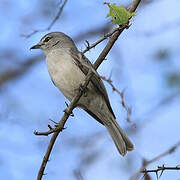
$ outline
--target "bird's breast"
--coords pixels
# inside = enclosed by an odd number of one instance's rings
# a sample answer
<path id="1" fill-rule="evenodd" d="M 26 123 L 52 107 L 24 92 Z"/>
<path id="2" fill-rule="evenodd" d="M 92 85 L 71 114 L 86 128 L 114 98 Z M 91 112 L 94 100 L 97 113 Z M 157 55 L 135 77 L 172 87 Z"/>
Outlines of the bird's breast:
<path id="1" fill-rule="evenodd" d="M 55 84 L 70 101 L 74 96 L 75 94 L 75 90 L 79 88 L 79 86 L 83 81 L 85 77 L 85 75 L 84 74 L 74 62 L 70 54 L 62 51 L 53 51 L 48 54 L 46 58 L 47 68 L 48 66 L 48 71 L 52 79 Z"/>

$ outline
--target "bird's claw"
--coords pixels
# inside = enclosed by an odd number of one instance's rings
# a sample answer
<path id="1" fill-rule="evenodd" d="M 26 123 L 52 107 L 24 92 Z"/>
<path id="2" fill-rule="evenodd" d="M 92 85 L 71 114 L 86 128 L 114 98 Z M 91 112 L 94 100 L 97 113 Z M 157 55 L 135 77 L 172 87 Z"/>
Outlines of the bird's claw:
<path id="1" fill-rule="evenodd" d="M 80 91 L 83 93 L 84 97 L 87 97 L 87 93 L 88 89 L 87 86 L 85 89 L 82 84 L 80 84 L 79 88 L 79 92 Z"/>

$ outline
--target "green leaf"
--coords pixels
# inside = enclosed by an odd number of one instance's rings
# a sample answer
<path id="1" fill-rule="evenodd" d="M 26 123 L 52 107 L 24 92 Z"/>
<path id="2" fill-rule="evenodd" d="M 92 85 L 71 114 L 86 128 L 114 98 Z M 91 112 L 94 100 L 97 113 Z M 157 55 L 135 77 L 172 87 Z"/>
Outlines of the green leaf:
<path id="1" fill-rule="evenodd" d="M 122 25 L 127 24 L 131 18 L 131 17 L 135 16 L 135 15 L 134 11 L 133 13 L 130 12 L 124 7 L 122 5 L 118 6 L 116 4 L 104 3 L 108 5 L 109 9 L 109 14 L 108 12 L 107 17 L 111 17 L 112 18 L 112 22 L 115 24 Z"/>

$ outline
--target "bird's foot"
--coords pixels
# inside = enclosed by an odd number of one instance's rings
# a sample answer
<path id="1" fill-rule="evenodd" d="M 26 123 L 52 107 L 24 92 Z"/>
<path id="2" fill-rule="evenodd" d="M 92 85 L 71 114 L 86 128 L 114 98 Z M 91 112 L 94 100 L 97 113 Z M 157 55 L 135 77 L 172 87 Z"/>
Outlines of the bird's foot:
<path id="1" fill-rule="evenodd" d="M 84 97 L 87 97 L 87 93 L 88 89 L 87 86 L 85 89 L 82 84 L 80 84 L 79 88 L 79 92 L 80 90 L 82 92 Z"/>

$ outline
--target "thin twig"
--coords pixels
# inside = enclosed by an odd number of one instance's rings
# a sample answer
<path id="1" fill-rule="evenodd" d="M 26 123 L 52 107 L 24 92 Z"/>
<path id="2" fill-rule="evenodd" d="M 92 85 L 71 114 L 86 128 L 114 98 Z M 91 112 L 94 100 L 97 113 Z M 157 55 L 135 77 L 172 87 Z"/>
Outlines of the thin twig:
<path id="1" fill-rule="evenodd" d="M 106 39 L 110 37 L 117 31 L 119 31 L 120 28 L 117 28 L 115 29 L 111 32 L 104 35 L 103 37 L 92 44 L 90 46 L 90 44 L 86 39 L 86 48 L 81 52 L 84 53 L 85 53 L 91 49 L 95 47 Z"/>
<path id="2" fill-rule="evenodd" d="M 59 9 L 56 15 L 50 24 L 44 29 L 39 29 L 35 30 L 28 34 L 22 34 L 23 37 L 28 38 L 29 38 L 35 34 L 39 32 L 49 31 L 60 17 L 67 2 L 67 0 L 63 0 L 65 1 L 61 4 L 60 5 Z"/>
<path id="3" fill-rule="evenodd" d="M 115 29 L 111 32 L 105 35 L 100 39 L 96 41 L 96 42 L 91 45 L 90 45 L 88 41 L 86 48 L 81 52 L 84 53 L 85 53 L 96 46 L 102 42 L 106 39 L 112 36 L 113 36 L 113 39 L 117 39 L 114 41 L 111 42 L 114 42 L 109 44 L 110 47 L 111 45 L 110 50 L 111 48 L 114 44 L 115 41 L 116 41 L 119 36 L 123 31 L 125 29 L 129 28 L 129 21 L 127 24 L 120 26 L 119 27 Z M 141 0 L 133 0 L 133 1 L 129 7 L 127 8 L 130 12 L 134 12 L 139 4 Z M 106 48 L 104 48 L 104 50 L 102 52 L 94 65 L 96 67 L 101 61 L 102 58 L 104 61 L 104 58 L 106 57 L 102 56 L 110 51 L 106 51 L 110 48 L 108 47 Z"/>
<path id="4" fill-rule="evenodd" d="M 55 17 L 48 27 L 47 26 L 47 30 L 50 30 L 52 27 L 54 25 L 61 15 L 65 6 L 67 2 L 67 0 L 64 0 L 63 4 L 61 6 L 60 4 L 59 10 Z"/>
<path id="5" fill-rule="evenodd" d="M 41 165 L 39 170 L 37 180 L 41 180 L 44 173 L 45 168 L 49 158 L 51 152 L 57 137 L 59 134 L 64 128 L 64 126 L 67 120 L 71 114 L 73 109 L 77 106 L 76 105 L 83 93 L 83 88 L 84 90 L 87 86 L 93 74 L 93 73 L 90 69 L 87 75 L 83 84 L 76 95 L 72 100 L 70 104 L 66 109 L 63 116 L 59 122 L 56 128 L 56 130 L 51 138 L 46 152 Z"/>
<path id="6" fill-rule="evenodd" d="M 107 78 L 105 76 L 101 76 L 101 80 L 102 79 L 108 83 L 111 87 L 113 92 L 115 92 L 119 94 L 121 98 L 121 102 L 122 106 L 125 110 L 127 114 L 127 122 L 128 122 L 132 123 L 131 116 L 131 112 L 132 112 L 130 107 L 126 104 L 124 97 L 124 90 L 122 91 L 118 90 L 114 85 L 111 79 L 111 77 Z"/>
<path id="7" fill-rule="evenodd" d="M 152 169 L 146 170 L 146 169 L 140 172 L 145 173 L 153 173 L 151 172 L 158 173 L 159 171 L 170 170 L 180 170 L 180 166 L 171 167 L 163 165 L 162 166 L 158 166 L 156 169 Z"/>
<path id="8" fill-rule="evenodd" d="M 74 98 L 72 100 L 69 106 L 67 107 L 65 112 L 58 125 L 57 126 L 57 131 L 53 133 L 46 152 L 39 170 L 37 179 L 40 180 L 41 180 L 44 173 L 45 168 L 49 158 L 51 152 L 57 137 L 64 127 L 65 124 L 68 118 L 72 112 L 83 93 L 83 91 L 87 86 L 90 80 L 93 75 L 93 73 L 90 69 L 86 77 L 84 82 Z M 111 49 L 115 42 L 118 38 L 121 33 L 122 33 L 124 29 L 119 30 L 114 33 L 110 38 L 107 44 L 97 59 L 94 65 L 95 70 L 97 70 L 97 69 L 103 61 Z M 136 9 L 141 0 L 134 0 L 131 5 L 129 11 L 132 12 Z"/>
<path id="9" fill-rule="evenodd" d="M 18 68 L 9 68 L 5 71 L 1 73 L 0 74 L 0 86 L 1 86 L 8 82 L 18 78 L 22 76 L 31 68 L 38 62 L 42 61 L 43 60 L 43 56 L 39 56 L 41 55 L 34 57 L 32 57 L 30 58 L 25 61 L 26 60 L 21 61 L 24 63 L 19 63 L 19 64 Z M 102 32 L 107 32 L 112 27 L 108 28 L 110 25 L 108 27 L 108 24 L 104 24 L 103 26 L 99 27 L 96 29 L 90 29 L 89 31 L 82 33 L 81 33 L 74 38 L 74 39 L 76 42 L 80 42 L 83 39 L 87 38 L 87 36 L 94 36 L 100 34 Z M 34 32 L 35 31 L 31 32 L 34 33 Z M 12 56 L 15 57 L 15 56 L 16 55 Z"/>
<path id="10" fill-rule="evenodd" d="M 179 171 L 180 170 L 180 166 L 170 167 L 163 165 L 161 166 L 159 166 L 155 169 L 147 170 L 145 169 L 140 172 L 144 173 L 144 176 L 147 176 L 148 173 L 155 173 L 156 175 L 157 180 L 161 177 L 164 172 L 164 171 L 171 170 L 171 171 L 174 170 Z M 160 171 L 160 175 L 158 174 Z"/>
<path id="11" fill-rule="evenodd" d="M 166 156 L 171 154 L 175 152 L 180 145 L 180 141 L 178 141 L 178 142 L 168 149 L 162 153 L 149 160 L 144 159 L 142 163 L 142 165 L 138 171 L 131 177 L 131 180 L 137 180 L 138 178 L 144 171 L 148 165 L 157 161 Z"/>
<path id="12" fill-rule="evenodd" d="M 34 134 L 38 136 L 47 136 L 55 132 L 59 131 L 59 129 L 60 128 L 56 128 L 59 127 L 59 122 L 58 124 L 57 122 L 56 127 L 53 128 L 52 127 L 48 129 L 50 130 L 43 132 L 34 131 Z M 63 126 L 60 130 L 61 131 L 63 131 L 65 129 Z M 50 127 L 49 125 L 48 127 Z"/>
<path id="13" fill-rule="evenodd" d="M 174 153 L 180 145 L 180 141 L 179 141 L 171 147 L 169 149 L 162 153 L 150 160 L 146 161 L 147 166 L 148 165 L 156 161 L 157 161 L 163 157 L 168 155 Z"/>
<path id="14" fill-rule="evenodd" d="M 21 75 L 22 75 L 27 72 L 27 69 L 32 68 L 30 67 L 36 64 L 36 61 L 32 60 L 33 61 L 26 60 L 29 61 L 25 64 L 28 64 L 28 68 L 23 68 L 26 67 L 22 64 L 23 65 L 19 68 L 14 70 L 8 69 L 5 73 L 1 74 L 0 80 L 0 84 L 3 84 L 10 80 L 12 80 Z M 87 33 L 84 33 L 83 36 L 87 35 L 88 34 L 94 34 L 99 32 L 100 31 L 107 29 L 109 29 L 105 27 L 107 26 L 102 27 L 98 28 L 98 32 L 97 30 L 91 30 Z M 32 31 L 30 34 L 26 35 L 22 35 L 25 36 L 27 38 L 28 38 L 37 33 L 38 32 L 40 32 L 41 30 L 36 30 Z M 104 37 L 96 42 L 96 45 L 95 44 L 94 42 L 92 45 L 90 45 L 91 48 L 90 49 L 94 47 L 98 44 L 103 41 L 101 40 L 104 39 L 105 41 Z M 59 11 L 58 10 L 58 14 L 61 14 L 63 9 L 65 5 L 64 3 L 68 2 L 67 1 L 67 0 L 62 4 L 64 4 L 63 8 L 61 4 Z M 77 41 L 81 40 L 78 35 L 77 37 L 73 38 Z M 110 37 L 112 32 L 115 32 L 113 31 L 110 33 L 105 35 L 105 37 L 109 37 L 108 36 Z M 42 57 L 41 57 L 37 59 L 37 61 L 42 60 Z M 42 29 L 42 30 L 43 31 L 47 30 L 47 29 L 50 25 L 45 29 Z M 118 28 L 116 29 L 114 30 L 117 31 L 118 31 L 119 28 Z M 83 52 L 85 53 L 86 52 L 86 48 Z M 58 19 L 56 14 L 56 18 L 54 19 Z M 61 12 L 60 10 L 61 8 Z M 59 13 L 60 11 L 61 13 Z M 60 15 L 59 16 L 60 18 Z M 127 26 L 126 27 L 127 29 Z"/>

